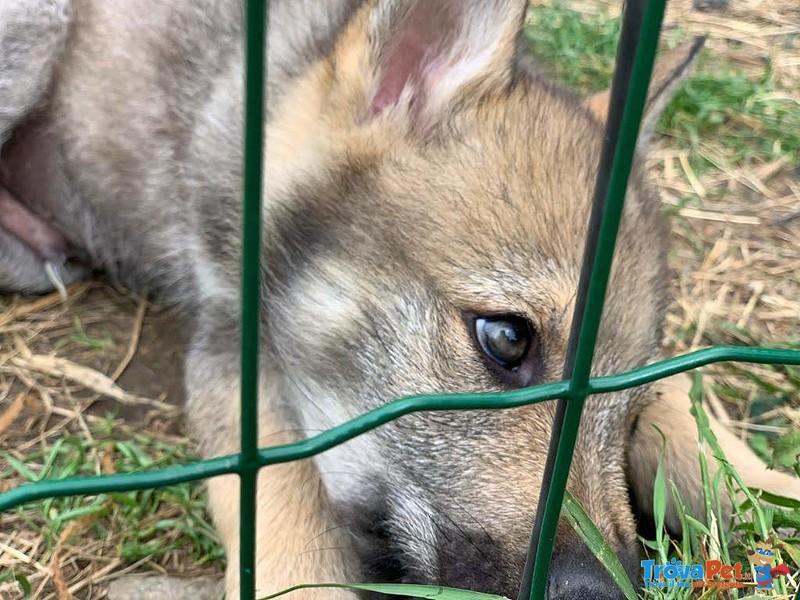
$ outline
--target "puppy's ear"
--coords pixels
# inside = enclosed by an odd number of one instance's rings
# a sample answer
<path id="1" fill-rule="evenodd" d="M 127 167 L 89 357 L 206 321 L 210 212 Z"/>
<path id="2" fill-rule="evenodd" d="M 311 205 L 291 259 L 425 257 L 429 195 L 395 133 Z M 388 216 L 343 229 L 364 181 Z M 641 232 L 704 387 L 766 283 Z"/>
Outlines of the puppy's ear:
<path id="1" fill-rule="evenodd" d="M 337 102 L 336 93 L 343 94 L 348 106 L 349 117 L 360 124 L 384 117 L 404 119 L 413 130 L 422 130 L 434 123 L 450 108 L 490 87 L 510 81 L 518 37 L 522 25 L 527 0 L 374 0 L 358 13 L 340 39 L 331 58 L 334 80 L 331 101 Z"/>
<path id="2" fill-rule="evenodd" d="M 648 92 L 647 100 L 639 137 L 639 144 L 648 143 L 663 111 L 678 89 L 681 83 L 690 72 L 706 39 L 701 37 L 683 43 L 671 50 L 665 51 L 660 54 L 655 64 Z M 584 103 L 600 121 L 605 121 L 608 113 L 610 97 L 610 89 L 589 96 Z"/>

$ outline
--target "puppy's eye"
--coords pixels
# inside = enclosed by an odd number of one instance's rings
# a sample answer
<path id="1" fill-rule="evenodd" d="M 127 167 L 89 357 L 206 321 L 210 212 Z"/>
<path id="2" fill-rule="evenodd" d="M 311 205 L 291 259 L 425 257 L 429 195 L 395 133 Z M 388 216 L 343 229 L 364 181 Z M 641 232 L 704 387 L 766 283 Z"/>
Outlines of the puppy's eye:
<path id="1" fill-rule="evenodd" d="M 505 369 L 512 370 L 518 367 L 525 357 L 532 343 L 533 333 L 532 327 L 526 319 L 513 315 L 491 317 L 479 317 L 474 320 L 475 335 L 482 351 L 487 357 Z"/>

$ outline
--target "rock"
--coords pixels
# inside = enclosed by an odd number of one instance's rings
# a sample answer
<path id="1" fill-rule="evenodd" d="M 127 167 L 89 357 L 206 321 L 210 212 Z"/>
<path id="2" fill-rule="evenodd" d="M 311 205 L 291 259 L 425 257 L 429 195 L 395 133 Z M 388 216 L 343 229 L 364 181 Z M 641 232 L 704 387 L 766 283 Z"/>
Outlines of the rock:
<path id="1" fill-rule="evenodd" d="M 115 580 L 109 585 L 108 594 L 108 600 L 219 600 L 223 597 L 224 591 L 223 581 L 219 579 L 205 578 L 195 578 L 187 579 L 167 576 L 139 575 L 132 575 Z"/>

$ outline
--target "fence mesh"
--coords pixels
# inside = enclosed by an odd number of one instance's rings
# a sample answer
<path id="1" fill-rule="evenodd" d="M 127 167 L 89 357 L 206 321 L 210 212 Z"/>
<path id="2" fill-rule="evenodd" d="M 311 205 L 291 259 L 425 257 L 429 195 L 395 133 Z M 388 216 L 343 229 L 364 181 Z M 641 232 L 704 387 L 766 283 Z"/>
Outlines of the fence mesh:
<path id="1" fill-rule="evenodd" d="M 297 443 L 258 449 L 258 374 L 262 179 L 268 0 L 248 0 L 246 14 L 246 83 L 241 366 L 241 453 L 153 471 L 30 483 L 0 495 L 0 512 L 41 499 L 149 489 L 237 473 L 241 481 L 240 526 L 240 595 L 243 600 L 256 599 L 255 566 L 256 479 L 261 467 L 311 457 L 393 420 L 417 411 L 506 409 L 552 400 L 558 401 L 547 462 L 519 599 L 545 600 L 548 573 L 556 530 L 585 399 L 589 396 L 631 388 L 712 363 L 727 361 L 800 365 L 800 351 L 741 347 L 714 347 L 679 356 L 624 373 L 592 378 L 591 368 L 633 156 L 667 0 L 629 0 L 625 6 L 603 153 L 601 158 L 563 381 L 496 394 L 419 395 L 395 400 L 339 426 Z"/>

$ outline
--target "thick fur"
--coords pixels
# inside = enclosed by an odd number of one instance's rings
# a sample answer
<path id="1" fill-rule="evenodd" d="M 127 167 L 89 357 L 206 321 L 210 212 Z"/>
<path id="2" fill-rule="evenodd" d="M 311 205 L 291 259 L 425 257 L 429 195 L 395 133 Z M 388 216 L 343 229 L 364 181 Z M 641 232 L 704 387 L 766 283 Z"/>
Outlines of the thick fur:
<path id="1" fill-rule="evenodd" d="M 419 393 L 500 390 L 557 379 L 563 362 L 606 112 L 600 95 L 583 102 L 523 69 L 516 45 L 525 7 L 524 0 L 364 1 L 273 0 L 271 8 L 266 176 L 261 444 L 282 443 L 321 431 L 400 396 Z M 187 364 L 187 418 L 204 456 L 238 451 L 238 308 L 242 117 L 242 8 L 236 1 L 111 0 L 29 1 L 27 12 L 14 11 L 14 0 L 0 0 L 0 54 L 12 48 L 37 61 L 0 61 L 0 89 L 14 89 L 10 105 L 0 105 L 0 128 L 12 137 L 4 152 L 0 187 L 48 221 L 77 251 L 58 264 L 61 279 L 73 279 L 100 268 L 132 286 L 146 286 L 194 315 L 195 329 Z M 419 414 L 396 421 L 314 459 L 265 469 L 259 481 L 258 590 L 263 595 L 300 582 L 386 578 L 454 585 L 514 595 L 520 576 L 547 449 L 553 406 L 545 404 L 512 411 Z M 582 425 L 569 486 L 636 576 L 636 526 L 628 489 L 646 509 L 659 454 L 656 425 L 668 436 L 668 469 L 686 499 L 699 499 L 695 435 L 681 381 L 590 398 Z M 657 196 L 636 160 L 594 369 L 598 375 L 633 368 L 658 358 L 667 291 L 666 236 Z M 502 373 L 482 356 L 471 334 L 469 314 L 523 314 L 537 331 L 530 362 L 515 374 Z M 551 599 L 620 597 L 569 527 L 560 526 L 549 593 Z M 0 233 L 0 286 L 9 291 L 42 291 L 44 262 L 6 231 Z M 237 598 L 237 488 L 235 478 L 209 482 L 212 511 L 229 555 L 228 598 Z M 736 437 L 721 437 L 748 482 L 799 496 L 797 482 L 765 470 Z M 650 101 L 653 117 L 688 64 L 693 48 L 680 48 L 660 68 Z M 36 181 L 20 176 L 20 166 L 36 151 L 49 175 Z M 57 19 L 42 20 L 34 6 L 56 10 Z M 306 597 L 348 597 L 349 593 L 325 591 Z"/>

